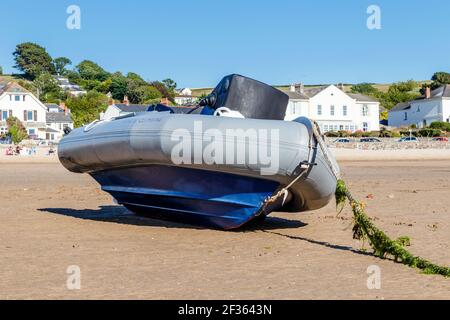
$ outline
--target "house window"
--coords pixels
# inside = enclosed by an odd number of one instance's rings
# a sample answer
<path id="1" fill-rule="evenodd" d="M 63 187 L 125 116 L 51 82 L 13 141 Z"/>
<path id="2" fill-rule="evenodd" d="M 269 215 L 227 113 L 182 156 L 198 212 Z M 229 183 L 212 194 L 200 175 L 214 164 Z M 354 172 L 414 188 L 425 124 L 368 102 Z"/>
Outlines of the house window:
<path id="1" fill-rule="evenodd" d="M 336 106 L 332 105 L 330 107 L 330 115 L 333 116 L 335 115 L 335 107 Z"/>
<path id="2" fill-rule="evenodd" d="M 15 101 L 20 101 L 20 96 L 19 95 L 15 95 L 15 99 L 14 97 Z"/>
<path id="3" fill-rule="evenodd" d="M 404 112 L 404 119 L 405 121 L 408 120 L 408 116 L 407 112 Z"/>
<path id="4" fill-rule="evenodd" d="M 324 125 L 324 132 L 328 132 L 328 125 Z"/>
<path id="5" fill-rule="evenodd" d="M 323 106 L 319 105 L 317 107 L 317 113 L 318 115 L 322 115 L 322 107 Z"/>
<path id="6" fill-rule="evenodd" d="M 363 124 L 363 131 L 366 132 L 368 131 L 368 124 L 369 123 L 365 122 Z"/>
<path id="7" fill-rule="evenodd" d="M 27 121 L 33 121 L 33 111 L 28 111 L 27 114 Z"/>
<path id="8" fill-rule="evenodd" d="M 343 116 L 347 116 L 347 106 L 343 106 Z"/>
<path id="9" fill-rule="evenodd" d="M 367 105 L 363 105 L 362 108 L 362 116 L 368 116 L 369 114 L 369 109 Z"/>
<path id="10" fill-rule="evenodd" d="M 340 125 L 339 128 L 339 130 L 344 130 L 344 126 L 342 125 Z"/>
<path id="11" fill-rule="evenodd" d="M 350 128 L 349 125 L 345 125 L 345 131 L 349 131 Z"/>
<path id="12" fill-rule="evenodd" d="M 35 133 L 35 129 L 29 129 L 29 135 L 34 135 Z"/>
<path id="13" fill-rule="evenodd" d="M 8 118 L 8 112 L 7 110 L 3 110 L 1 113 L 1 120 L 4 121 Z"/>

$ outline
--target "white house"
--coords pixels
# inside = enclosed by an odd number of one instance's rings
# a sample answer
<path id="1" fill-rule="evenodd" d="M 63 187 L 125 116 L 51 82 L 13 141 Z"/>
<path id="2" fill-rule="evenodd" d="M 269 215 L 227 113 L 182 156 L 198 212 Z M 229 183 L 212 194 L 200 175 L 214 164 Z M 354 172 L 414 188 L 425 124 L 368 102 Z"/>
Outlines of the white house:
<path id="1" fill-rule="evenodd" d="M 196 103 L 196 102 L 198 98 L 194 96 L 192 96 L 192 90 L 188 88 L 184 88 L 180 89 L 177 89 L 176 92 L 177 94 L 174 99 L 176 104 L 181 105 L 187 106 L 191 106 Z"/>
<path id="2" fill-rule="evenodd" d="M 16 117 L 21 121 L 31 139 L 45 139 L 54 141 L 58 141 L 63 135 L 63 131 L 65 127 L 69 127 L 73 130 L 73 122 L 70 116 L 70 110 L 67 109 L 63 103 L 61 106 L 54 104 L 45 105 L 40 101 L 30 92 L 15 82 L 11 82 L 6 85 L 0 87 L 0 134 L 8 132 L 6 120 L 10 117 Z"/>
<path id="3" fill-rule="evenodd" d="M 377 100 L 360 94 L 347 93 L 333 85 L 311 88 L 305 88 L 301 85 L 292 85 L 287 93 L 289 97 L 289 103 L 286 112 L 285 120 L 291 120 L 303 116 L 316 120 L 323 132 L 344 130 L 353 132 L 358 131 L 378 131 L 380 128 L 379 120 L 380 105 Z"/>
<path id="4" fill-rule="evenodd" d="M 83 95 L 87 93 L 86 91 L 81 89 L 81 87 L 75 84 L 69 82 L 68 78 L 67 78 L 59 76 L 55 76 L 55 78 L 57 82 L 59 87 L 63 90 L 67 92 L 71 95 L 77 97 Z"/>
<path id="5" fill-rule="evenodd" d="M 58 105 L 54 104 L 46 104 L 48 112 L 46 114 L 46 135 L 45 139 L 52 141 L 58 141 L 62 138 L 64 134 L 64 130 L 67 128 L 73 129 L 74 125 L 71 117 L 70 110 L 65 107 L 65 104 Z"/>
<path id="6" fill-rule="evenodd" d="M 0 88 L 0 133 L 6 133 L 8 130 L 6 122 L 7 118 L 14 116 L 18 118 L 23 124 L 27 131 L 28 135 L 32 138 L 38 138 L 45 139 L 46 135 L 46 119 L 47 107 L 30 92 L 14 82 L 11 82 Z"/>
<path id="7" fill-rule="evenodd" d="M 393 107 L 388 113 L 388 122 L 389 126 L 400 127 L 415 125 L 420 129 L 429 125 L 433 122 L 450 122 L 450 85 L 444 85 L 432 91 L 427 87 L 425 95 L 415 100 L 403 103 L 400 103 Z"/>
<path id="8" fill-rule="evenodd" d="M 192 90 L 189 88 L 183 88 L 175 90 L 178 95 L 183 96 L 192 96 Z"/>
<path id="9" fill-rule="evenodd" d="M 110 97 L 109 105 L 105 112 L 100 114 L 100 120 L 104 120 L 126 115 L 132 113 L 146 112 L 149 108 L 149 104 L 130 104 L 127 96 L 125 96 L 123 103 L 115 103 Z"/>

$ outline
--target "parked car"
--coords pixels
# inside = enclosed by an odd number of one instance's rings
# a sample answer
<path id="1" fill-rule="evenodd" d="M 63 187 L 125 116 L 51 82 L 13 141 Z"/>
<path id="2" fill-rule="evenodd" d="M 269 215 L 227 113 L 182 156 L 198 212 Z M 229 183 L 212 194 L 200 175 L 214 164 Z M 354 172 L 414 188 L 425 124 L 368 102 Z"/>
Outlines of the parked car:
<path id="1" fill-rule="evenodd" d="M 436 137 L 432 139 L 434 141 L 447 142 L 449 141 L 447 137 Z"/>
<path id="2" fill-rule="evenodd" d="M 367 142 L 371 143 L 376 142 L 381 142 L 381 140 L 376 138 L 372 138 L 368 137 L 370 138 L 362 138 L 361 137 L 360 142 L 364 143 Z"/>
<path id="3" fill-rule="evenodd" d="M 351 142 L 350 139 L 346 138 L 339 138 L 335 140 L 334 139 L 333 143 L 349 143 Z"/>
<path id="4" fill-rule="evenodd" d="M 403 137 L 399 139 L 398 142 L 417 142 L 419 141 L 417 137 Z"/>

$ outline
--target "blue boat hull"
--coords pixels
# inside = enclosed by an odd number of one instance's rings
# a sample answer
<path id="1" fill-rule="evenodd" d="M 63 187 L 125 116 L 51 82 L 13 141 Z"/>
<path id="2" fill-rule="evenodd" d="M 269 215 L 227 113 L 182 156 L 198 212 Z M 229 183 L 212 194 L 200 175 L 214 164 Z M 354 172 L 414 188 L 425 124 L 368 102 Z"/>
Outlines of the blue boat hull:
<path id="1" fill-rule="evenodd" d="M 93 172 L 91 174 L 96 181 L 101 185 L 103 190 L 111 194 L 118 202 L 133 212 L 155 218 L 201 225 L 223 229 L 235 229 L 258 217 L 263 216 L 269 212 L 262 212 L 263 202 L 274 193 L 279 186 L 278 182 L 264 179 L 221 172 L 211 171 L 181 167 L 157 165 L 148 165 Z"/>

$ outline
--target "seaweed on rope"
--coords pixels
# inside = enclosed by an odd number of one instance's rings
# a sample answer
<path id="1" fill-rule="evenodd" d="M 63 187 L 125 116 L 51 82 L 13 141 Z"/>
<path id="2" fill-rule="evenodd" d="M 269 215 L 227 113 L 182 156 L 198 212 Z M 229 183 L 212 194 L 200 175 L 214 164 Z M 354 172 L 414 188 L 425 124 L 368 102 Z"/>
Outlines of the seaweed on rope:
<path id="1" fill-rule="evenodd" d="M 440 266 L 419 257 L 413 255 L 404 247 L 410 245 L 410 239 L 407 237 L 401 237 L 395 240 L 390 239 L 386 234 L 375 226 L 364 210 L 364 205 L 353 198 L 343 180 L 338 180 L 335 194 L 337 211 L 341 212 L 347 200 L 351 206 L 353 214 L 354 223 L 353 230 L 353 238 L 359 240 L 367 240 L 374 251 L 374 255 L 384 259 L 390 257 L 397 262 L 407 265 L 411 267 L 420 269 L 427 274 L 438 274 L 446 277 L 450 277 L 450 267 Z"/>

